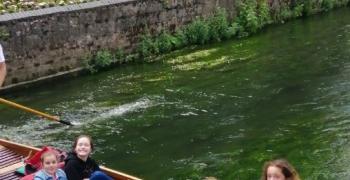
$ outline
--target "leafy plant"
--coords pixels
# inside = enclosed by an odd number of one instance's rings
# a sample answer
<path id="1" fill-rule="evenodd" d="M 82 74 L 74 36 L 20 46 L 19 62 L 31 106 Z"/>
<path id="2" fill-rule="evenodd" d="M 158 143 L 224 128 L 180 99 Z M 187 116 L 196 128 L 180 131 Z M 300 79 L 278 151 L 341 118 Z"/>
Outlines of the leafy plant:
<path id="1" fill-rule="evenodd" d="M 127 62 L 139 60 L 150 60 L 151 57 L 190 45 L 200 45 L 214 41 L 215 42 L 236 37 L 244 37 L 256 32 L 268 24 L 275 22 L 283 22 L 289 19 L 311 14 L 322 10 L 327 11 L 335 7 L 342 6 L 350 4 L 350 0 L 295 0 L 289 3 L 281 0 L 277 6 L 269 7 L 267 0 L 236 0 L 238 12 L 237 16 L 233 18 L 234 22 L 229 22 L 227 14 L 225 9 L 218 8 L 214 14 L 205 19 L 201 18 L 197 18 L 190 23 L 178 29 L 172 34 L 165 30 L 157 36 L 152 36 L 148 30 L 142 35 L 135 51 L 130 54 L 126 55 L 122 49 L 118 49 L 113 55 L 108 51 L 104 50 L 100 51 L 94 56 L 87 58 L 87 67 L 91 72 L 95 72 L 102 68 L 105 68 L 116 62 Z M 65 0 L 55 1 L 55 3 L 68 2 Z M 0 38 L 2 33 L 0 28 Z M 160 2 L 166 2 L 162 0 Z"/>
<path id="2" fill-rule="evenodd" d="M 303 2 L 304 6 L 304 9 L 303 14 L 306 15 L 310 15 L 315 13 L 318 12 L 318 8 L 319 8 L 317 5 L 318 1 L 317 3 L 317 0 L 307 0 L 309 1 L 305 1 Z"/>
<path id="3" fill-rule="evenodd" d="M 121 63 L 124 62 L 125 56 L 125 52 L 122 50 L 124 49 L 118 48 L 115 53 L 114 55 L 114 59 L 116 59 L 113 61 Z"/>
<path id="4" fill-rule="evenodd" d="M 233 23 L 232 26 L 228 26 L 228 27 L 225 31 L 223 36 L 225 40 L 226 39 L 230 39 L 237 35 L 239 30 L 239 27 L 235 25 L 237 24 Z"/>
<path id="5" fill-rule="evenodd" d="M 220 41 L 228 36 L 226 34 L 229 27 L 229 24 L 227 18 L 227 14 L 225 10 L 224 9 L 218 8 L 213 16 L 212 16 L 208 18 L 209 34 L 209 39 L 213 41 Z"/>
<path id="6" fill-rule="evenodd" d="M 102 51 L 98 51 L 96 55 L 94 57 L 90 55 L 89 55 L 85 58 L 86 60 L 85 65 L 86 69 L 87 69 L 92 73 L 98 72 L 101 69 L 109 67 L 114 61 L 113 56 L 109 51 L 105 50 L 100 50 Z"/>
<path id="7" fill-rule="evenodd" d="M 259 28 L 259 21 L 257 16 L 256 7 L 256 2 L 254 1 L 250 1 L 247 3 L 241 3 L 241 6 L 237 20 L 237 23 L 244 28 L 244 30 L 248 32 L 249 33 L 255 33 Z"/>
<path id="8" fill-rule="evenodd" d="M 102 51 L 98 51 L 96 55 L 94 63 L 95 67 L 99 68 L 103 68 L 108 67 L 112 62 L 113 64 L 113 57 L 111 53 L 109 51 L 105 50 L 100 50 Z"/>
<path id="9" fill-rule="evenodd" d="M 87 69 L 90 73 L 94 73 L 98 71 L 95 69 L 92 60 L 93 62 L 93 58 L 92 54 L 89 53 L 85 55 L 82 58 L 83 64 L 86 70 Z"/>
<path id="10" fill-rule="evenodd" d="M 203 20 L 199 19 L 196 19 L 184 29 L 184 34 L 186 35 L 187 39 L 190 44 L 203 44 L 209 41 L 209 28 L 208 23 Z"/>
<path id="11" fill-rule="evenodd" d="M 174 48 L 177 49 L 185 46 L 188 45 L 188 40 L 186 36 L 186 35 L 182 29 L 178 29 L 175 33 L 174 36 L 175 40 L 174 38 Z"/>
<path id="12" fill-rule="evenodd" d="M 258 1 L 257 8 L 258 23 L 258 27 L 261 28 L 267 24 L 270 24 L 271 22 L 271 17 L 269 8 L 267 3 L 266 0 L 260 0 L 262 1 Z"/>
<path id="13" fill-rule="evenodd" d="M 176 42 L 176 38 L 171 35 L 170 34 L 166 32 L 162 32 L 160 36 L 158 37 L 156 41 L 157 49 L 158 49 L 160 53 L 164 53 L 169 52 L 174 49 Z"/>
<path id="14" fill-rule="evenodd" d="M 294 18 L 299 17 L 300 17 L 304 14 L 303 13 L 304 4 L 300 4 L 296 5 L 293 9 L 293 17 L 296 17 Z"/>
<path id="15" fill-rule="evenodd" d="M 148 33 L 144 35 L 142 35 L 141 40 L 137 48 L 137 51 L 140 56 L 144 58 L 144 57 L 148 57 L 154 54 L 157 54 L 159 51 L 155 42 L 152 38 L 150 34 Z"/>
<path id="16" fill-rule="evenodd" d="M 321 4 L 322 8 L 322 10 L 327 11 L 328 11 L 334 7 L 333 0 L 323 0 Z"/>
<path id="17" fill-rule="evenodd" d="M 0 27 L 0 39 L 2 40 L 6 40 L 10 35 L 8 31 L 5 27 Z"/>

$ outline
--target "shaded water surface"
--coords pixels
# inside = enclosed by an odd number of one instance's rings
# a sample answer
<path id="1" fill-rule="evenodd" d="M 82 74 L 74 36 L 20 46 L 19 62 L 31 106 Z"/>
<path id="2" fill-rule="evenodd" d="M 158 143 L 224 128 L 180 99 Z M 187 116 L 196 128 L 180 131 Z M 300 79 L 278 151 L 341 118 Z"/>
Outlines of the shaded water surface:
<path id="1" fill-rule="evenodd" d="M 171 54 L 161 62 L 147 64 L 122 66 L 109 71 L 97 74 L 49 84 L 6 95 L 7 98 L 53 114 L 58 114 L 61 118 L 79 124 L 73 127 L 67 127 L 46 121 L 0 105 L 0 122 L 1 136 L 23 143 L 30 143 L 34 145 L 50 144 L 69 150 L 73 138 L 82 133 L 90 134 L 94 137 L 97 148 L 93 156 L 103 164 L 148 179 L 199 179 L 206 176 L 215 176 L 221 179 L 258 179 L 263 162 L 274 157 L 285 157 L 295 165 L 304 179 L 350 179 L 350 9 L 342 9 L 328 14 L 290 22 L 270 27 L 250 38 L 225 42 L 199 48 L 191 48 Z"/>

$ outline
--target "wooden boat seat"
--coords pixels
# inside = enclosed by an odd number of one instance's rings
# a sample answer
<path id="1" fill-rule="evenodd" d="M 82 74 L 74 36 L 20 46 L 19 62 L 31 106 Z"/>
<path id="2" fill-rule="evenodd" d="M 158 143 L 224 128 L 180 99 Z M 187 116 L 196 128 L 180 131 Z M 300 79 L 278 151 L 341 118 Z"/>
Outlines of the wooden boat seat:
<path id="1" fill-rule="evenodd" d="M 24 165 L 23 160 L 22 162 L 23 157 L 15 153 L 0 145 L 0 179 L 3 180 L 15 180 L 20 179 L 20 176 L 16 175 L 15 172 L 16 169 Z"/>

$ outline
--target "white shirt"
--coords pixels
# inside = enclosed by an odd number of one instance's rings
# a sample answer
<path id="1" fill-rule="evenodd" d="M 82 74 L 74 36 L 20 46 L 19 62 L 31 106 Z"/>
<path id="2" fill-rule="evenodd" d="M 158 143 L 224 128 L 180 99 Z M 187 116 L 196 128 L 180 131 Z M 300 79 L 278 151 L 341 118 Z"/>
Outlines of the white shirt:
<path id="1" fill-rule="evenodd" d="M 2 47 L 0 44 L 0 63 L 5 62 L 5 59 Z"/>

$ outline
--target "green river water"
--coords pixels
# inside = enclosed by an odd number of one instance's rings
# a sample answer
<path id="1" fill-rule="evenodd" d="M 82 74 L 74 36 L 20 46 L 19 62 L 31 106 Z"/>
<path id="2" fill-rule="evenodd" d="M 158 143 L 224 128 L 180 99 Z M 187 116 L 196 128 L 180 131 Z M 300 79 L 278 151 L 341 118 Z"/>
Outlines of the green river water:
<path id="1" fill-rule="evenodd" d="M 4 95 L 6 98 L 59 116 L 64 120 L 71 121 L 79 125 L 70 127 L 50 122 L 2 105 L 0 107 L 0 121 L 1 137 L 10 139 L 17 142 L 40 146 L 46 144 L 52 145 L 68 150 L 72 143 L 73 138 L 80 134 L 89 134 L 95 139 L 96 149 L 93 155 L 101 164 L 147 179 L 200 179 L 206 176 L 214 176 L 220 179 L 231 179 L 254 180 L 260 177 L 262 165 L 267 160 L 278 157 L 286 158 L 297 168 L 303 179 L 350 179 L 350 14 L 349 7 L 325 14 L 297 20 L 280 25 L 274 25 L 251 37 L 245 39 L 228 41 L 197 48 L 190 48 L 170 54 L 160 62 L 120 66 L 111 70 L 97 74 L 48 83 Z"/>

